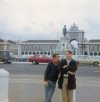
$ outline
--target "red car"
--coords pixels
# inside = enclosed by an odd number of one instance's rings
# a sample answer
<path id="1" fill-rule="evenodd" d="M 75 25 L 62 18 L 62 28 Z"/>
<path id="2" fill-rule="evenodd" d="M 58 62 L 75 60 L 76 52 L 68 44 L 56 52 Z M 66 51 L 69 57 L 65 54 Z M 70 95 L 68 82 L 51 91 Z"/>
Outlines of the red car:
<path id="1" fill-rule="evenodd" d="M 43 63 L 48 63 L 53 60 L 52 59 L 52 58 L 49 57 L 45 55 L 36 55 L 32 57 L 30 57 L 29 56 L 28 61 L 36 64 Z"/>

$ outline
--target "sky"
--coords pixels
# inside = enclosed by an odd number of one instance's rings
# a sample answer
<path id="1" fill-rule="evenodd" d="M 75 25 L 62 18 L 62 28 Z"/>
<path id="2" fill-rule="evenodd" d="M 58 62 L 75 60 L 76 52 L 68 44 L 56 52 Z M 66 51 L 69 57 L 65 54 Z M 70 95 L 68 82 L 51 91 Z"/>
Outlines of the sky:
<path id="1" fill-rule="evenodd" d="M 68 30 L 72 24 L 75 23 L 79 28 L 80 29 L 85 31 L 85 37 L 88 39 L 100 39 L 100 33 L 99 35 L 100 29 L 100 11 L 99 13 L 100 7 L 100 0 L 0 0 L 0 38 L 6 39 L 17 40 L 29 40 L 27 39 L 33 40 L 41 40 L 46 39 L 51 40 L 58 39 L 63 36 L 62 33 L 62 29 L 65 24 L 67 28 Z"/>

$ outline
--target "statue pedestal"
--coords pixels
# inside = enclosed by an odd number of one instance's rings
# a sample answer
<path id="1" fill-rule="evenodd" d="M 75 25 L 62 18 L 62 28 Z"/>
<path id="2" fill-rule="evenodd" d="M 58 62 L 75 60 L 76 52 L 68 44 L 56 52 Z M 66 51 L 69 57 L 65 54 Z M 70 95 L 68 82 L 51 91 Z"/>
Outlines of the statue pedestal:
<path id="1" fill-rule="evenodd" d="M 61 54 L 61 55 L 65 55 L 65 52 L 68 50 L 74 51 L 73 50 L 69 41 L 68 42 L 68 37 L 63 37 L 61 38 L 59 43 L 54 51 L 55 52 L 57 52 Z"/>

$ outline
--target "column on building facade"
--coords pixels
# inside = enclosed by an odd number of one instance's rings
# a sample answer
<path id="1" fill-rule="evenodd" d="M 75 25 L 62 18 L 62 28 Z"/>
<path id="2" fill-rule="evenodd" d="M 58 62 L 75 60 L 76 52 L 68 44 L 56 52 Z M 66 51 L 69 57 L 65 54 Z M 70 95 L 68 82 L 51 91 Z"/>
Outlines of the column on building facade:
<path id="1" fill-rule="evenodd" d="M 87 43 L 88 44 L 84 44 L 84 55 L 89 55 L 89 44 Z"/>
<path id="2" fill-rule="evenodd" d="M 9 47 L 8 48 L 9 44 L 6 42 L 8 41 L 4 41 L 4 49 L 2 50 L 6 51 L 10 50 L 8 49 Z"/>
<path id="3" fill-rule="evenodd" d="M 21 44 L 18 44 L 18 57 L 22 56 L 21 55 Z"/>
<path id="4" fill-rule="evenodd" d="M 90 55 L 90 44 L 88 44 L 88 55 Z"/>
<path id="5" fill-rule="evenodd" d="M 78 43 L 78 47 L 77 52 L 78 55 L 81 55 L 81 44 Z"/>
<path id="6" fill-rule="evenodd" d="M 95 44 L 94 45 L 94 56 L 97 56 L 98 55 L 98 51 L 97 46 L 99 45 Z"/>
<path id="7" fill-rule="evenodd" d="M 3 51 L 4 50 L 4 46 L 1 42 L 0 44 L 0 51 Z"/>
<path id="8" fill-rule="evenodd" d="M 89 47 L 89 43 L 88 46 L 87 50 L 89 56 L 90 54 Z"/>
<path id="9" fill-rule="evenodd" d="M 90 55 L 93 55 L 93 45 L 90 44 Z"/>
<path id="10" fill-rule="evenodd" d="M 98 43 L 98 48 L 99 54 L 98 54 L 100 57 L 100 45 Z"/>

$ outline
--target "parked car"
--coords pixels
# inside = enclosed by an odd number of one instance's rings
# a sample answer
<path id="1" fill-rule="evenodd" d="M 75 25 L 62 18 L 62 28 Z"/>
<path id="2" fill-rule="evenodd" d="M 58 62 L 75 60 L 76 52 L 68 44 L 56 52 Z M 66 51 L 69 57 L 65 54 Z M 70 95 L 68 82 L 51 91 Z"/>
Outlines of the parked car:
<path id="1" fill-rule="evenodd" d="M 36 55 L 32 57 L 30 57 L 29 56 L 28 61 L 36 64 L 43 63 L 48 63 L 53 60 L 52 59 L 52 58 L 45 55 Z"/>
<path id="2" fill-rule="evenodd" d="M 4 63 L 5 64 L 11 64 L 11 59 L 10 52 L 8 51 L 0 51 L 0 61 Z"/>
<path id="3" fill-rule="evenodd" d="M 22 62 L 26 62 L 27 60 L 27 58 L 19 58 L 18 61 Z"/>
<path id="4" fill-rule="evenodd" d="M 96 59 L 91 57 L 92 56 L 82 55 L 78 55 L 74 58 L 76 59 L 78 64 L 91 64 L 95 66 L 98 66 L 100 63 L 100 59 Z"/>

